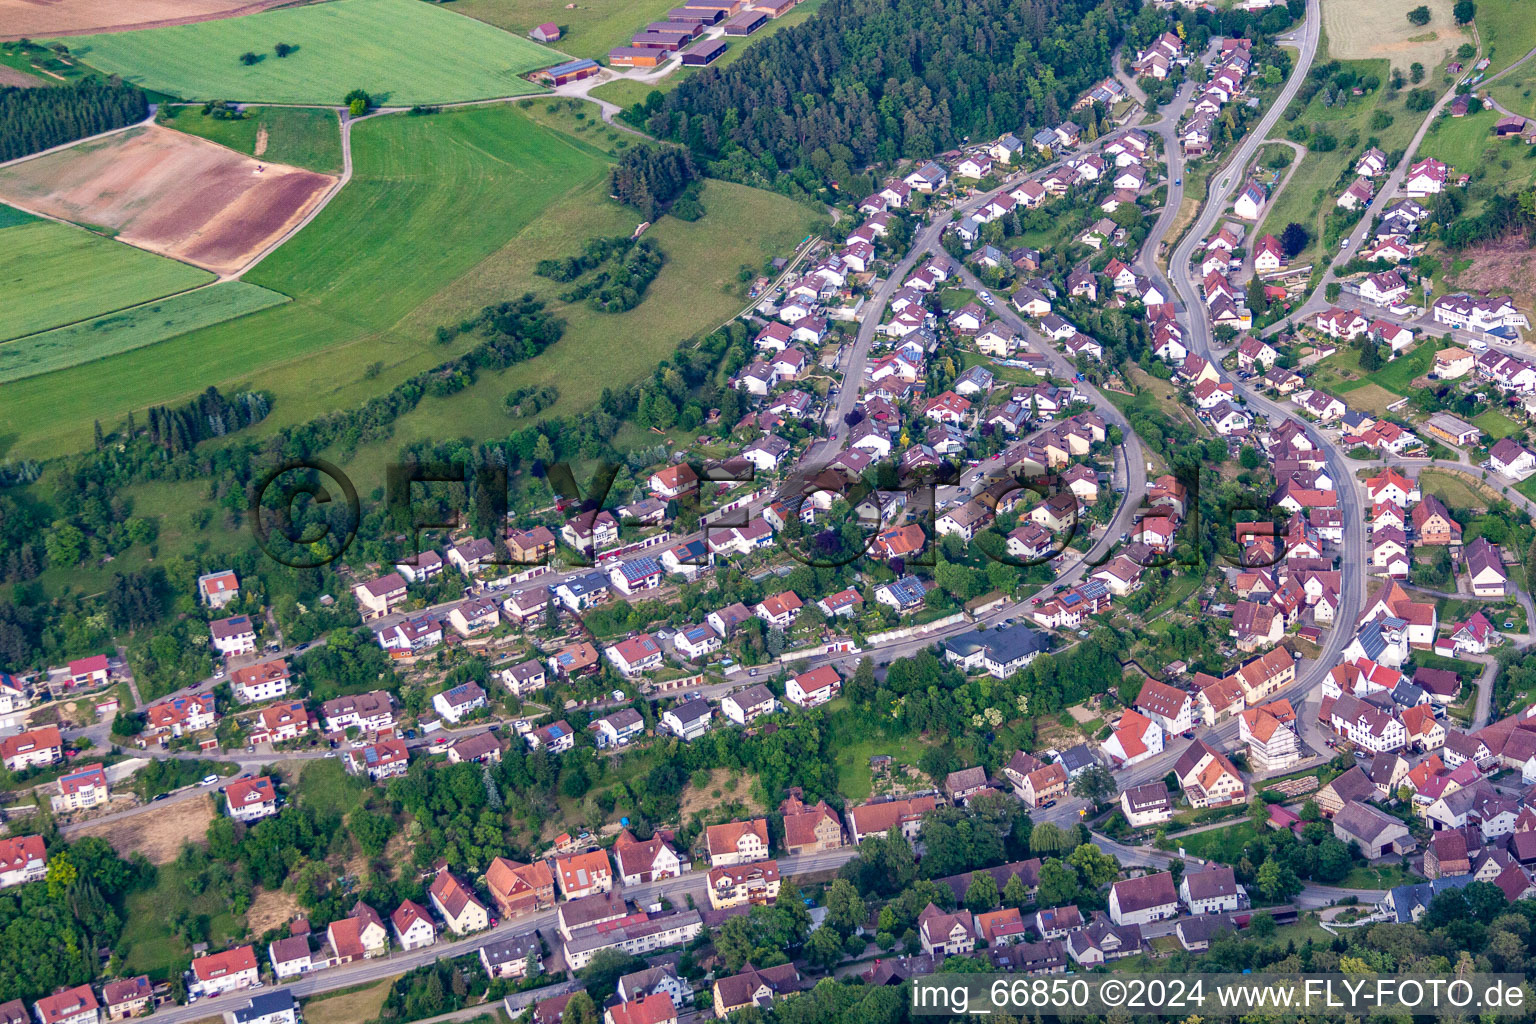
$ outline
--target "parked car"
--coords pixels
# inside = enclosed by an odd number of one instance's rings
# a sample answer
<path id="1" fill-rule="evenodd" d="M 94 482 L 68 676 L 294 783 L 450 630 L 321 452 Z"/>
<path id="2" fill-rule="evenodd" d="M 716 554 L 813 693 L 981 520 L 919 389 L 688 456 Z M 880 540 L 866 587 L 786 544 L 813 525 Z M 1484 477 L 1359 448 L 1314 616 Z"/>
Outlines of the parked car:
<path id="1" fill-rule="evenodd" d="M 216 784 L 219 780 L 219 776 L 211 774 L 204 777 L 201 781 L 200 785 L 207 786 Z"/>

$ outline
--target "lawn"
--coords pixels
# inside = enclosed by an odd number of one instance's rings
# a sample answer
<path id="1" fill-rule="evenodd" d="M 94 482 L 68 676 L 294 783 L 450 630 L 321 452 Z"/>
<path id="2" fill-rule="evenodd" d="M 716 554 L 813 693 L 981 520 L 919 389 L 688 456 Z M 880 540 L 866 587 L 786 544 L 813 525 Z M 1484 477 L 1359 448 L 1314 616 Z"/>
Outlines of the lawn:
<path id="1" fill-rule="evenodd" d="M 307 761 L 303 763 L 296 790 L 298 802 L 323 818 L 335 815 L 345 816 L 364 804 L 369 786 L 358 778 L 347 774 L 339 758 Z"/>
<path id="2" fill-rule="evenodd" d="M 218 119 L 205 115 L 196 107 L 162 106 L 158 112 L 158 122 L 174 129 L 205 138 L 245 154 L 261 157 L 272 162 L 291 165 L 329 174 L 339 174 L 344 170 L 339 121 L 335 111 L 328 109 L 285 107 L 248 107 L 246 117 L 239 119 Z M 262 151 L 257 153 L 258 140 L 265 138 Z"/>
<path id="3" fill-rule="evenodd" d="M 1258 837 L 1258 831 L 1252 823 L 1244 819 L 1231 825 L 1184 836 L 1170 837 L 1167 841 L 1174 850 L 1182 848 L 1186 856 L 1233 864 L 1242 858 L 1245 846 Z"/>
<path id="4" fill-rule="evenodd" d="M 976 294 L 974 290 L 961 287 L 950 287 L 940 291 L 939 296 L 942 309 L 946 312 L 952 312 L 976 301 Z"/>
<path id="5" fill-rule="evenodd" d="M 1433 365 L 1434 356 L 1443 346 L 1443 340 L 1438 338 L 1423 340 L 1408 353 L 1369 375 L 1370 382 L 1405 397 L 1412 391 L 1410 386 L 1412 381 L 1427 374 Z"/>
<path id="6" fill-rule="evenodd" d="M 1536 21 L 1526 0 L 1477 0 L 1475 23 L 1485 54 L 1492 60 L 1486 74 L 1492 75 L 1507 67 L 1536 47 Z M 1529 63 L 1520 71 L 1529 74 L 1532 68 Z"/>
<path id="7" fill-rule="evenodd" d="M 1149 607 L 1141 617 L 1145 621 L 1152 620 L 1182 604 L 1200 587 L 1201 579 L 1183 575 L 1175 577 L 1168 582 L 1166 591 L 1153 606 Z"/>
<path id="8" fill-rule="evenodd" d="M 1523 427 L 1508 415 L 1498 408 L 1490 408 L 1472 418 L 1471 422 L 1496 441 L 1521 432 Z"/>
<path id="9" fill-rule="evenodd" d="M 1315 364 L 1307 383 L 1311 386 L 1339 396 L 1366 385 L 1366 376 L 1360 368 L 1358 350 L 1349 346 L 1339 348 L 1334 354 Z"/>
<path id="10" fill-rule="evenodd" d="M 1489 108 L 1461 118 L 1442 116 L 1435 121 L 1420 147 L 1419 155 L 1436 157 L 1451 166 L 1453 179 L 1456 171 L 1473 175 L 1473 186 L 1491 186 L 1500 191 L 1525 188 L 1536 182 L 1536 149 L 1513 141 L 1496 139 L 1491 131 L 1501 115 Z M 1510 108 L 1518 111 L 1520 107 L 1515 105 Z"/>
<path id="11" fill-rule="evenodd" d="M 151 889 L 131 893 L 127 900 L 126 924 L 115 950 L 122 955 L 124 973 L 130 975 L 147 972 L 154 981 L 166 981 L 179 964 L 190 957 L 190 948 L 172 930 L 171 921 L 183 908 L 192 916 L 207 916 L 210 920 L 211 949 L 224 949 L 243 929 L 243 924 L 229 910 L 227 901 L 212 886 L 194 895 L 189 888 L 187 875 L 174 862 L 159 866 L 156 883 Z"/>
<path id="12" fill-rule="evenodd" d="M 1378 418 L 1384 418 L 1393 414 L 1389 408 L 1402 401 L 1402 395 L 1389 391 L 1375 383 L 1373 377 L 1371 382 L 1348 391 L 1345 400 L 1349 408 L 1368 413 Z"/>
<path id="13" fill-rule="evenodd" d="M 1387 889 L 1400 885 L 1424 881 L 1422 877 L 1404 869 L 1399 865 L 1389 865 L 1375 866 L 1360 864 L 1351 870 L 1339 884 L 1342 888 Z"/>
<path id="14" fill-rule="evenodd" d="M 126 245 L 76 227 L 51 221 L 33 220 L 0 229 L 0 251 L 6 255 L 0 274 L 0 292 L 6 299 L 0 306 L 0 341 L 16 338 L 87 319 L 198 286 L 213 279 L 212 273 Z"/>
<path id="15" fill-rule="evenodd" d="M 364 88 L 376 101 L 396 105 L 426 104 L 528 94 L 540 89 L 518 76 L 562 61 L 562 54 L 526 39 L 419 0 L 333 0 L 321 3 L 187 25 L 66 39 L 71 51 L 90 66 L 148 88 L 188 99 L 217 99 L 281 103 L 339 103 L 353 88 Z M 280 42 L 297 48 L 288 57 L 279 59 L 272 50 Z M 241 60 L 246 52 L 260 58 L 250 65 Z"/>
<path id="16" fill-rule="evenodd" d="M 1374 75 L 1384 84 L 1374 92 L 1328 107 L 1322 101 L 1323 90 L 1292 120 L 1288 114 L 1277 124 L 1276 134 L 1285 134 L 1295 122 L 1306 126 L 1315 133 L 1321 127 L 1337 141 L 1334 149 L 1323 153 L 1310 148 L 1270 210 L 1258 235 L 1269 233 L 1278 237 L 1289 222 L 1301 223 L 1313 237 L 1310 245 L 1293 261 L 1301 265 L 1317 258 L 1327 216 L 1335 210 L 1335 201 L 1349 182 L 1340 178 L 1372 141 L 1387 153 L 1406 147 L 1423 115 L 1408 112 L 1402 98 L 1387 99 L 1388 60 L 1343 61 L 1343 65 L 1361 76 Z M 1392 123 L 1383 129 L 1370 128 L 1373 113 L 1379 110 L 1392 117 Z"/>
<path id="17" fill-rule="evenodd" d="M 1482 493 L 1469 481 L 1457 473 L 1439 470 L 1427 469 L 1419 475 L 1420 488 L 1435 494 L 1451 509 L 1486 508 L 1490 499 Z"/>
<path id="18" fill-rule="evenodd" d="M 0 344 L 0 384 L 64 369 L 147 346 L 200 328 L 224 322 L 289 301 L 284 295 L 240 281 L 228 281 L 213 285 Z"/>

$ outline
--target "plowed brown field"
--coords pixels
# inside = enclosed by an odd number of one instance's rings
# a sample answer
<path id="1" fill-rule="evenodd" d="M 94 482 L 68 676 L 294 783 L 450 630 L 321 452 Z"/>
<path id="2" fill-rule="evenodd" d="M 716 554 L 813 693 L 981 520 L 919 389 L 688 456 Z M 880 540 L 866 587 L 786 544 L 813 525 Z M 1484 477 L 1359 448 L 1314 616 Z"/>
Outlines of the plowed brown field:
<path id="1" fill-rule="evenodd" d="M 171 26 L 259 12 L 287 4 L 294 0 L 0 0 L 0 39 L 34 38 Z"/>
<path id="2" fill-rule="evenodd" d="M 106 139 L 0 169 L 0 198 L 23 208 L 99 230 L 109 230 L 124 242 L 223 274 L 239 270 L 306 215 L 336 181 L 334 177 L 248 157 L 216 144 L 157 126 L 146 126 Z"/>

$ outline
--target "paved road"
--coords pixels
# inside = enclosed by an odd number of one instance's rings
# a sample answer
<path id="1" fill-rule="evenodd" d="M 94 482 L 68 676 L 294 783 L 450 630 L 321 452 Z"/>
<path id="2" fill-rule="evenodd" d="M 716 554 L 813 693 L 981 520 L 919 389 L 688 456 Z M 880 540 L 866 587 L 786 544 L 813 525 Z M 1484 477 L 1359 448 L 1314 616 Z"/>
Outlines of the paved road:
<path id="1" fill-rule="evenodd" d="M 436 945 L 409 951 L 393 950 L 388 956 L 335 967 L 269 987 L 288 989 L 297 999 L 390 978 L 442 958 L 453 958 L 472 953 L 491 940 L 539 930 L 554 947 L 560 943 L 554 934 L 557 918 L 554 909 L 505 920 L 495 928 L 451 942 L 445 932 Z M 693 895 L 696 906 L 708 907 L 707 871 L 699 870 L 657 883 L 623 888 L 622 893 L 637 906 L 645 907 L 666 897 L 678 910 L 686 907 L 686 896 Z M 252 993 L 248 991 L 202 1000 L 190 1005 L 160 1008 L 154 1015 L 158 1024 L 190 1024 L 243 1005 Z M 784 878 L 833 871 L 858 854 L 856 846 L 777 860 Z"/>
<path id="2" fill-rule="evenodd" d="M 1211 328 L 1199 292 L 1199 283 L 1191 263 L 1199 243 L 1212 232 L 1223 215 L 1229 199 L 1245 179 L 1244 172 L 1301 85 L 1318 49 L 1320 30 L 1319 0 L 1309 0 L 1300 36 L 1300 52 L 1291 75 L 1255 130 L 1247 135 L 1227 163 L 1213 174 L 1209 200 L 1192 229 L 1175 249 L 1168 267 L 1175 293 L 1188 322 L 1190 349 L 1219 364 L 1220 354 L 1215 348 Z M 1363 507 L 1357 484 L 1340 449 L 1326 438 L 1320 438 L 1328 470 L 1338 490 L 1345 529 L 1341 555 L 1341 608 L 1319 659 L 1298 675 L 1297 691 L 1308 694 L 1337 661 L 1363 608 L 1366 546 Z M 1289 412 L 1241 381 L 1233 382 L 1251 409 L 1264 413 L 1275 424 L 1292 417 Z"/>
<path id="3" fill-rule="evenodd" d="M 1335 261 L 1325 271 L 1317 287 L 1306 300 L 1284 318 L 1264 330 L 1262 336 L 1273 336 L 1292 323 L 1298 323 L 1313 314 L 1328 309 L 1332 304 L 1325 299 L 1328 285 L 1339 280 L 1336 268 L 1339 262 L 1346 262 L 1359 252 L 1363 241 L 1386 206 L 1400 197 L 1396 194 L 1408 170 L 1414 164 L 1418 148 L 1435 120 L 1456 94 L 1461 78 L 1443 93 L 1421 123 L 1398 164 L 1382 183 L 1367 210 L 1347 236 L 1348 244 L 1334 253 Z"/>

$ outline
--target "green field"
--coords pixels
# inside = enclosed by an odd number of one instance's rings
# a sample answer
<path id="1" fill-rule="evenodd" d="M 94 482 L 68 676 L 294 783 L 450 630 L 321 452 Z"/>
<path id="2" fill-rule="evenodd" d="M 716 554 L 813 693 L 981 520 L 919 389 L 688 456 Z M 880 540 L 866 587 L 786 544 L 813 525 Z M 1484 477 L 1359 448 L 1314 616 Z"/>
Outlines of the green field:
<path id="1" fill-rule="evenodd" d="M 242 153 L 278 163 L 301 167 L 323 173 L 339 174 L 344 170 L 339 121 L 335 111 L 327 109 L 284 107 L 248 107 L 246 118 L 236 120 L 220 119 L 203 115 L 198 107 L 160 107 L 157 122 L 177 130 L 202 137 Z M 264 151 L 256 153 L 258 140 L 264 133 L 266 138 Z"/>
<path id="2" fill-rule="evenodd" d="M 1275 129 L 1276 136 L 1284 136 L 1292 124 L 1300 123 L 1315 131 L 1320 127 L 1336 139 L 1336 147 L 1327 153 L 1309 149 L 1267 215 L 1260 233 L 1280 235 L 1287 224 L 1295 221 L 1306 227 L 1314 240 L 1294 261 L 1302 264 L 1316 258 L 1327 217 L 1336 209 L 1335 201 L 1351 179 L 1339 180 L 1375 138 L 1380 149 L 1388 153 L 1406 147 L 1423 115 L 1408 112 L 1401 96 L 1388 100 L 1386 84 L 1390 72 L 1388 60 L 1344 61 L 1340 63 L 1360 75 L 1376 75 L 1384 85 L 1372 93 L 1327 107 L 1322 101 L 1322 89 L 1294 120 L 1284 116 Z M 1380 110 L 1393 117 L 1392 123 L 1383 129 L 1370 128 L 1373 112 Z"/>
<path id="3" fill-rule="evenodd" d="M 6 299 L 0 306 L 0 340 L 7 340 L 90 318 L 191 288 L 214 279 L 212 273 L 149 253 L 81 229 L 51 221 L 31 220 L 0 229 L 0 292 Z M 6 223 L 15 219 L 6 213 Z"/>
<path id="4" fill-rule="evenodd" d="M 283 295 L 240 281 L 228 281 L 51 330 L 0 343 L 0 384 L 76 366 L 139 348 L 290 301 Z"/>
<path id="5" fill-rule="evenodd" d="M 1536 46 L 1536 21 L 1527 0 L 1477 0 L 1475 23 L 1484 51 L 1492 60 L 1486 74 L 1495 74 L 1522 58 Z M 1536 63 L 1534 59 L 1519 70 L 1527 74 L 1531 72 L 1530 63 Z"/>
<path id="6" fill-rule="evenodd" d="M 100 362 L 6 385 L 0 405 L 0 437 L 11 443 L 6 457 L 45 455 L 89 445 L 93 419 L 115 425 L 130 410 L 183 398 L 213 384 L 225 389 L 261 387 L 275 396 L 266 430 L 354 406 L 464 349 L 472 337 L 442 347 L 433 340 L 435 329 L 483 306 L 531 290 L 551 301 L 565 287 L 531 273 L 539 258 L 573 252 L 590 236 L 632 232 L 638 216 L 607 199 L 607 162 L 588 144 L 534 124 L 519 106 L 498 104 L 421 117 L 394 115 L 360 122 L 353 132 L 355 177 L 317 219 L 245 278 L 251 283 L 294 297 L 294 302 Z M 645 374 L 683 339 L 732 317 L 745 304 L 737 270 L 791 251 L 817 220 L 815 211 L 770 193 L 711 180 L 703 192 L 707 216 L 693 224 L 665 218 L 650 230 L 668 260 L 637 309 L 617 316 L 553 302 L 568 327 L 564 338 L 543 355 L 499 374 L 482 374 L 479 383 L 451 399 L 429 399 L 396 426 L 396 437 L 359 453 L 377 465 L 396 453 L 402 436 L 502 434 L 510 427 L 500 400 L 514 386 L 552 381 L 562 396 L 544 415 L 560 415 L 586 408 L 603 387 L 621 385 Z M 164 505 L 174 516 L 181 506 L 169 498 Z"/>
<path id="7" fill-rule="evenodd" d="M 1499 191 L 1525 188 L 1536 182 L 1536 147 L 1526 146 L 1515 140 L 1498 140 L 1491 132 L 1500 115 L 1491 108 L 1461 118 L 1441 117 L 1431 127 L 1419 149 L 1420 156 L 1432 156 L 1445 162 L 1456 172 L 1471 173 L 1473 195 L 1490 186 Z"/>
<path id="8" fill-rule="evenodd" d="M 0 229 L 38 221 L 40 219 L 19 209 L 0 203 Z"/>
<path id="9" fill-rule="evenodd" d="M 189 99 L 219 99 L 284 103 L 339 103 L 350 89 L 365 88 L 378 104 L 401 105 L 437 103 L 533 93 L 539 88 L 518 76 L 564 59 L 555 51 L 419 0 L 332 0 L 322 3 L 188 25 L 66 39 L 71 51 L 91 66 L 152 89 Z M 278 59 L 272 49 L 281 42 L 298 48 L 286 58 Z M 248 67 L 240 59 L 248 51 L 262 58 Z"/>

